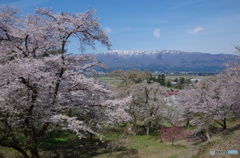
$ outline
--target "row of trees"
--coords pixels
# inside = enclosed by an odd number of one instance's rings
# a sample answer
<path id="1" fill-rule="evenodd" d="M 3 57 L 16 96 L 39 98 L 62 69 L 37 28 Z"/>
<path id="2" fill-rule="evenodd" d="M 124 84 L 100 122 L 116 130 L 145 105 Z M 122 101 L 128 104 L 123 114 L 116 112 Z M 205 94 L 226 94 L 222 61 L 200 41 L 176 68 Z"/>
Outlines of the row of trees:
<path id="1" fill-rule="evenodd" d="M 198 126 L 196 133 L 201 130 L 204 131 L 209 142 L 211 140 L 209 134 L 209 129 L 213 124 L 217 123 L 223 127 L 223 129 L 227 129 L 227 118 L 231 118 L 234 117 L 238 118 L 240 115 L 240 99 L 239 95 L 240 85 L 239 79 L 240 75 L 240 64 L 238 63 L 231 65 L 229 63 L 227 69 L 217 76 L 197 83 L 192 86 L 187 87 L 180 93 L 179 97 L 179 102 L 183 111 L 184 111 L 186 115 L 188 120 L 190 120 L 190 124 Z"/>
<path id="2" fill-rule="evenodd" d="M 156 77 L 153 77 L 152 75 L 151 80 L 154 80 L 152 81 L 157 82 L 161 84 L 162 86 L 166 86 L 167 85 L 166 80 L 166 78 L 164 74 L 160 74 Z"/>
<path id="3" fill-rule="evenodd" d="M 187 79 L 183 77 L 177 78 L 173 79 L 175 80 L 170 79 L 166 79 L 166 76 L 163 74 L 159 74 L 159 75 L 155 77 L 153 76 L 152 75 L 150 79 L 152 80 L 152 81 L 160 83 L 163 87 L 164 86 L 171 88 L 170 87 L 172 88 L 183 89 L 185 86 L 193 83 L 190 78 Z M 197 83 L 197 80 L 196 81 Z"/>
<path id="4" fill-rule="evenodd" d="M 115 70 L 110 73 L 109 74 L 110 77 L 113 77 L 121 79 L 125 84 L 127 86 L 134 83 L 136 84 L 137 83 L 141 83 L 142 81 L 150 79 L 151 75 L 149 71 L 148 70 L 142 71 L 144 72 L 137 70 L 132 70 L 124 71 L 120 69 L 117 69 Z"/>
<path id="5" fill-rule="evenodd" d="M 136 70 L 126 70 L 126 71 L 119 69 L 117 69 L 107 74 L 111 77 L 117 78 L 122 80 L 126 86 L 128 86 L 133 83 L 135 83 L 133 84 L 144 82 L 142 81 L 147 80 L 151 82 L 157 82 L 162 86 L 175 88 L 179 89 L 183 89 L 187 84 L 191 84 L 192 83 L 191 79 L 186 79 L 183 77 L 177 78 L 173 80 L 169 79 L 166 79 L 166 77 L 164 74 L 160 74 L 156 76 L 152 76 L 151 72 L 150 72 L 147 70 L 142 71 Z M 173 84 L 173 82 L 175 83 L 177 84 Z"/>
<path id="6" fill-rule="evenodd" d="M 91 10 L 81 13 L 70 14 L 65 11 L 55 15 L 50 9 L 44 8 L 37 9 L 35 15 L 20 16 L 18 9 L 7 6 L 0 8 L 0 76 L 0 145 L 13 148 L 18 151 L 26 158 L 39 158 L 38 148 L 40 143 L 49 131 L 61 130 L 65 131 L 69 131 L 76 134 L 80 137 L 85 137 L 87 133 L 99 135 L 98 129 L 116 122 L 127 121 L 131 118 L 125 110 L 125 106 L 130 102 L 131 98 L 129 97 L 122 99 L 117 97 L 115 93 L 94 79 L 85 77 L 84 72 L 93 70 L 92 67 L 97 67 L 106 68 L 93 57 L 88 55 L 74 56 L 67 54 L 67 48 L 70 38 L 77 38 L 80 44 L 80 49 L 84 50 L 89 46 L 93 48 L 95 41 L 99 41 L 103 45 L 109 48 L 111 44 L 106 34 L 101 28 L 97 18 L 94 17 L 95 11 Z"/>

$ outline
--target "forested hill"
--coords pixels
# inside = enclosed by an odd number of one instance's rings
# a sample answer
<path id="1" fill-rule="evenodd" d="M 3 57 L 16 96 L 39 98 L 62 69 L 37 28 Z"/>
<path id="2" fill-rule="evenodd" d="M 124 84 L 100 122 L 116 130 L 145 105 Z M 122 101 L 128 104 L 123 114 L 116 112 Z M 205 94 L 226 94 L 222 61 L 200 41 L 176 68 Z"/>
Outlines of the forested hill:
<path id="1" fill-rule="evenodd" d="M 227 54 L 215 54 L 195 52 L 186 52 L 173 50 L 153 51 L 123 51 L 114 50 L 106 52 L 98 53 L 93 54 L 98 60 L 108 66 L 109 70 L 118 69 L 128 70 L 129 69 L 138 69 L 142 70 L 147 69 L 151 71 L 174 72 L 217 72 L 225 69 L 224 63 L 235 60 L 235 55 Z"/>

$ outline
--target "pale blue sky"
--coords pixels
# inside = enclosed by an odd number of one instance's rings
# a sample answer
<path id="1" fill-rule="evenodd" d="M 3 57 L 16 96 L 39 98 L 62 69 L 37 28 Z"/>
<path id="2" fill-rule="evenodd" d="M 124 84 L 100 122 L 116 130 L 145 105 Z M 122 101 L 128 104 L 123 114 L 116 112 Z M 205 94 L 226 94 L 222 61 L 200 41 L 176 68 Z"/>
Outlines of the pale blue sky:
<path id="1" fill-rule="evenodd" d="M 24 14 L 32 13 L 37 7 L 51 7 L 56 12 L 66 11 L 71 13 L 78 12 L 82 12 L 88 10 L 90 7 L 97 10 L 96 17 L 99 17 L 102 27 L 108 34 L 113 45 L 112 50 L 164 50 L 168 49 L 173 50 L 178 50 L 194 52 L 217 53 L 227 53 L 229 54 L 235 52 L 234 45 L 240 45 L 240 0 L 0 0 L 0 5 L 8 4 L 16 7 L 22 9 Z M 98 44 L 96 50 L 87 50 L 87 52 L 101 52 L 107 49 Z M 71 52 L 78 53 L 77 44 L 71 44 L 69 50 Z"/>

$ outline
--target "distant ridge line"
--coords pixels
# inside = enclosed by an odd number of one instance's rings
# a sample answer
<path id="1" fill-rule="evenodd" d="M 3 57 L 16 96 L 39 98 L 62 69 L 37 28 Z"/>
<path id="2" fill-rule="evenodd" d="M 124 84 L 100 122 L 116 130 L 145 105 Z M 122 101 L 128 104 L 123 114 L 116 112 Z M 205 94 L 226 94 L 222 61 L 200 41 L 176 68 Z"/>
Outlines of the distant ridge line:
<path id="1" fill-rule="evenodd" d="M 108 66 L 109 70 L 118 69 L 128 70 L 131 69 L 138 69 L 142 70 L 147 69 L 151 71 L 172 72 L 183 72 L 181 71 L 188 72 L 218 72 L 225 69 L 224 63 L 228 61 L 236 60 L 234 57 L 237 55 L 227 54 L 215 54 L 196 52 L 186 52 L 178 50 L 161 50 L 153 51 L 131 50 L 111 50 L 111 51 L 95 53 L 93 55 L 101 62 Z"/>

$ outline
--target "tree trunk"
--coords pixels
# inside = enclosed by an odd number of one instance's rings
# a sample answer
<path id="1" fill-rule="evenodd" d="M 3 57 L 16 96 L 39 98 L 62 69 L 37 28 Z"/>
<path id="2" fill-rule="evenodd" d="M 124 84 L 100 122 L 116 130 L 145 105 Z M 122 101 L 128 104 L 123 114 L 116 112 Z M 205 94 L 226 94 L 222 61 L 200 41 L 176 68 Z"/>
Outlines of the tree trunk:
<path id="1" fill-rule="evenodd" d="M 134 126 L 134 132 L 137 136 L 137 128 L 135 123 Z"/>
<path id="2" fill-rule="evenodd" d="M 174 139 L 174 138 L 171 139 L 172 145 L 173 147 Z"/>
<path id="3" fill-rule="evenodd" d="M 187 127 L 189 127 L 190 121 L 190 119 L 187 119 L 186 126 Z"/>
<path id="4" fill-rule="evenodd" d="M 137 120 L 135 115 L 134 117 L 134 131 L 137 136 Z"/>
<path id="5" fill-rule="evenodd" d="M 215 120 L 215 122 L 216 122 L 223 127 L 224 131 L 227 127 L 227 122 L 225 121 L 227 121 L 225 117 L 222 121 L 221 119 L 222 122 Z"/>
<path id="6" fill-rule="evenodd" d="M 160 143 L 163 143 L 163 141 L 161 133 L 160 134 Z"/>
<path id="7" fill-rule="evenodd" d="M 89 138 L 91 142 L 95 141 L 93 139 L 93 134 L 91 133 L 89 133 Z"/>
<path id="8" fill-rule="evenodd" d="M 206 129 L 205 133 L 207 138 L 207 141 L 210 142 L 211 142 L 211 139 L 209 135 L 209 129 Z"/>
<path id="9" fill-rule="evenodd" d="M 223 128 L 224 130 L 227 129 L 226 118 L 224 118 L 223 121 Z"/>
<path id="10" fill-rule="evenodd" d="M 149 135 L 149 126 L 147 126 L 147 135 Z"/>
<path id="11" fill-rule="evenodd" d="M 30 158 L 39 158 L 38 149 L 36 148 L 32 149 L 30 151 Z"/>
<path id="12" fill-rule="evenodd" d="M 150 119 L 149 122 L 147 124 L 147 133 L 145 134 L 149 135 L 151 124 Z"/>
<path id="13" fill-rule="evenodd" d="M 25 158 L 29 158 L 29 157 L 26 151 L 25 151 L 21 148 L 17 146 L 12 146 L 12 148 L 13 148 L 21 153 L 24 157 Z M 9 146 L 8 145 L 8 147 L 9 147 Z"/>

